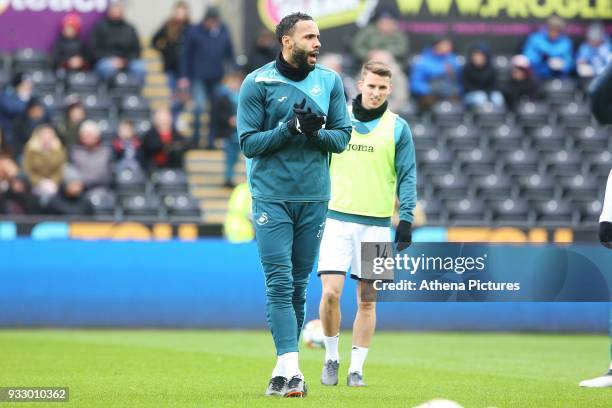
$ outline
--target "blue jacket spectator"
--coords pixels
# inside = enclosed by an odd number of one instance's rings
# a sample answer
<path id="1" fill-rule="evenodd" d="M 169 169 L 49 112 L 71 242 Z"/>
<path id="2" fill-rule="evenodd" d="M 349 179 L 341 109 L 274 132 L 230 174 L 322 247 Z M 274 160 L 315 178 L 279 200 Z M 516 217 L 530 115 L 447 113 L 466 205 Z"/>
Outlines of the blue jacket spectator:
<path id="1" fill-rule="evenodd" d="M 562 33 L 566 23 L 560 18 L 555 16 L 548 19 L 546 28 L 532 34 L 528 37 L 523 49 L 523 54 L 527 56 L 536 75 L 542 79 L 548 79 L 558 77 L 565 77 L 570 73 L 573 68 L 573 58 L 572 43 L 569 37 Z"/>
<path id="2" fill-rule="evenodd" d="M 200 140 L 201 123 L 199 119 L 207 102 L 215 100 L 221 80 L 224 75 L 224 62 L 229 61 L 234 62 L 234 52 L 230 34 L 226 25 L 222 22 L 219 10 L 213 6 L 209 6 L 206 11 L 204 18 L 200 24 L 190 27 L 185 34 L 180 64 L 180 79 L 177 84 L 179 91 L 184 91 L 190 88 L 193 104 L 194 124 L 193 128 L 192 145 L 197 146 Z M 215 122 L 210 122 L 207 147 L 213 149 L 216 130 Z M 210 103 L 210 117 L 216 116 L 215 105 Z M 174 114 L 178 114 L 177 108 Z"/>
<path id="3" fill-rule="evenodd" d="M 16 74 L 13 78 L 10 86 L 7 86 L 2 94 L 0 94 L 0 127 L 4 130 L 5 136 L 9 145 L 13 145 L 13 133 L 12 133 L 14 121 L 20 116 L 24 114 L 26 110 L 26 106 L 32 95 L 33 85 L 32 81 L 25 74 Z"/>
<path id="4" fill-rule="evenodd" d="M 419 98 L 420 102 L 421 108 L 427 109 L 438 100 L 443 99 L 457 99 L 460 91 L 459 82 L 459 76 L 461 68 L 457 55 L 452 52 L 453 44 L 448 38 L 441 38 L 434 42 L 432 47 L 425 48 L 423 52 L 416 60 L 413 65 L 410 80 L 411 91 L 413 95 Z"/>
<path id="5" fill-rule="evenodd" d="M 586 41 L 582 43 L 578 49 L 576 56 L 577 70 L 579 76 L 585 78 L 590 78 L 600 74 L 605 68 L 607 64 L 612 58 L 612 46 L 603 26 L 599 23 L 594 23 L 590 25 L 586 35 Z"/>
<path id="6" fill-rule="evenodd" d="M 231 38 L 229 30 L 226 25 L 219 20 L 216 10 L 212 12 L 217 17 L 212 18 L 209 11 L 203 22 L 199 24 L 191 26 L 186 32 L 182 50 L 180 69 L 180 77 L 192 80 L 211 80 L 220 81 L 224 75 L 224 61 L 234 61 L 234 52 Z"/>

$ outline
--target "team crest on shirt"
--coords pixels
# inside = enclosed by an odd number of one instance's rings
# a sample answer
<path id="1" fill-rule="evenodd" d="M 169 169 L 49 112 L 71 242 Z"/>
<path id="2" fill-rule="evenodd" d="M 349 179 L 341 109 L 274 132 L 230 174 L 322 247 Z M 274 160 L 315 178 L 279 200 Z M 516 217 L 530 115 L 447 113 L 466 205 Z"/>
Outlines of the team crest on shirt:
<path id="1" fill-rule="evenodd" d="M 260 225 L 264 225 L 268 223 L 269 219 L 269 217 L 267 213 L 265 212 L 263 212 L 256 221 L 257 224 Z"/>
<path id="2" fill-rule="evenodd" d="M 317 96 L 321 95 L 322 91 L 321 87 L 319 85 L 316 85 L 310 90 L 310 94 L 313 96 Z"/>

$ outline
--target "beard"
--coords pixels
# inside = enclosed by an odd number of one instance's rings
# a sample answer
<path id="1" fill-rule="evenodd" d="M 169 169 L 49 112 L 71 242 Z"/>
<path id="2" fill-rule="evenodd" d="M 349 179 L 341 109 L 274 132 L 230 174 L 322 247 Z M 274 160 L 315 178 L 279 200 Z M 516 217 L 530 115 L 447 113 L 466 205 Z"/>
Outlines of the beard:
<path id="1" fill-rule="evenodd" d="M 315 64 L 311 65 L 308 62 L 309 52 L 303 49 L 296 47 L 292 52 L 292 58 L 294 62 L 298 65 L 298 69 L 305 71 L 311 71 L 315 69 Z"/>

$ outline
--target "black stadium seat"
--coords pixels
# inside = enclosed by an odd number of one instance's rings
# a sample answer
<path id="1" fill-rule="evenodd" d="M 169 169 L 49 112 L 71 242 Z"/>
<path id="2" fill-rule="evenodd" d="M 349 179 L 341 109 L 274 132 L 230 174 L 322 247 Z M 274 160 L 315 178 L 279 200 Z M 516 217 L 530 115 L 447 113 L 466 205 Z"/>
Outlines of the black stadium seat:
<path id="1" fill-rule="evenodd" d="M 521 149 L 508 152 L 502 155 L 501 158 L 505 164 L 504 169 L 511 174 L 518 175 L 530 175 L 538 172 L 540 165 L 540 158 L 534 152 Z"/>
<path id="2" fill-rule="evenodd" d="M 433 148 L 416 158 L 419 166 L 419 171 L 426 175 L 441 174 L 445 174 L 453 171 L 454 167 L 453 159 L 447 150 L 438 148 Z"/>
<path id="3" fill-rule="evenodd" d="M 484 199 L 495 199 L 500 200 L 508 198 L 514 195 L 514 189 L 512 181 L 510 177 L 504 175 L 491 174 L 487 175 L 480 175 L 473 177 L 470 184 L 474 190 L 474 195 L 479 198 Z"/>
<path id="4" fill-rule="evenodd" d="M 29 48 L 16 50 L 12 57 L 13 72 L 29 72 L 39 70 L 44 70 L 49 68 L 49 59 L 46 53 Z"/>
<path id="5" fill-rule="evenodd" d="M 157 197 L 144 194 L 136 194 L 134 195 L 127 196 L 122 199 L 122 206 L 124 214 L 127 219 L 138 220 L 147 220 L 156 219 L 160 214 L 160 202 Z"/>
<path id="6" fill-rule="evenodd" d="M 459 200 L 447 200 L 445 203 L 450 224 L 457 226 L 477 226 L 486 225 L 489 221 L 488 212 L 485 211 L 485 207 L 481 201 L 472 199 L 463 198 Z"/>
<path id="7" fill-rule="evenodd" d="M 116 214 L 116 197 L 114 192 L 107 191 L 103 189 L 96 189 L 88 196 L 89 200 L 92 205 L 94 212 L 95 218 L 100 219 L 113 219 Z"/>
<path id="8" fill-rule="evenodd" d="M 468 194 L 468 189 L 469 185 L 467 177 L 454 173 L 446 173 L 448 174 L 436 175 L 431 176 L 431 183 L 434 188 L 434 196 L 442 200 L 444 199 L 465 198 Z"/>
<path id="9" fill-rule="evenodd" d="M 561 175 L 573 175 L 580 174 L 582 171 L 583 163 L 580 157 L 576 152 L 572 151 L 560 150 L 561 151 L 546 154 L 543 159 L 547 166 L 547 170 L 550 174 Z"/>
<path id="10" fill-rule="evenodd" d="M 490 146 L 497 151 L 511 151 L 518 150 L 524 147 L 523 131 L 520 127 L 503 124 L 497 127 L 491 129 L 486 134 Z"/>
<path id="11" fill-rule="evenodd" d="M 146 192 L 147 179 L 142 171 L 137 171 L 127 168 L 118 172 L 115 178 L 116 190 L 118 194 L 124 196 L 138 194 L 145 194 Z"/>
<path id="12" fill-rule="evenodd" d="M 136 95 L 131 95 L 124 98 L 121 103 L 121 117 L 125 119 L 135 120 L 138 119 L 148 119 L 150 116 L 150 111 L 149 102 L 144 98 L 140 96 Z"/>
<path id="13" fill-rule="evenodd" d="M 558 195 L 557 187 L 554 181 L 551 177 L 544 174 L 539 174 L 524 175 L 517 178 L 517 185 L 518 185 L 521 197 L 530 200 L 550 200 Z"/>
<path id="14" fill-rule="evenodd" d="M 602 211 L 603 206 L 602 201 L 598 200 L 592 200 L 588 202 L 584 202 L 579 205 L 580 221 L 583 227 L 597 228 L 599 222 L 599 218 Z"/>
<path id="15" fill-rule="evenodd" d="M 420 150 L 428 150 L 437 146 L 438 141 L 439 131 L 435 126 L 431 125 L 426 125 L 419 123 L 411 126 L 411 128 L 413 139 L 415 145 L 415 149 Z"/>
<path id="16" fill-rule="evenodd" d="M 419 202 L 425 212 L 428 224 L 437 224 L 442 222 L 444 215 L 443 209 L 439 201 L 433 200 L 423 199 L 419 199 L 418 203 Z"/>
<path id="17" fill-rule="evenodd" d="M 588 152 L 583 155 L 585 162 L 589 168 L 589 172 L 597 177 L 607 177 L 609 173 L 612 168 L 612 153 L 609 149 L 596 152 Z"/>
<path id="18" fill-rule="evenodd" d="M 544 151 L 559 151 L 567 148 L 565 133 L 563 130 L 549 125 L 544 125 L 544 126 L 531 129 L 530 134 L 532 140 L 532 144 L 535 149 L 541 152 Z"/>
<path id="19" fill-rule="evenodd" d="M 572 102 L 562 106 L 559 111 L 558 114 L 559 123 L 564 126 L 581 129 L 592 124 L 592 119 L 590 109 L 583 103 Z"/>
<path id="20" fill-rule="evenodd" d="M 488 126 L 497 125 L 505 122 L 508 113 L 504 107 L 496 106 L 491 103 L 486 103 L 481 105 L 477 105 L 473 110 L 474 121 L 477 125 L 482 126 Z"/>
<path id="21" fill-rule="evenodd" d="M 495 156 L 487 149 L 476 148 L 466 151 L 459 151 L 455 154 L 461 163 L 461 170 L 463 174 L 472 175 L 490 175 L 495 171 L 496 167 Z"/>
<path id="22" fill-rule="evenodd" d="M 521 103 L 518 108 L 516 114 L 518 124 L 522 126 L 533 127 L 541 126 L 550 122 L 550 114 L 548 106 L 546 104 L 539 102 L 532 102 L 530 101 Z"/>
<path id="23" fill-rule="evenodd" d="M 158 194 L 163 196 L 164 195 L 182 193 L 187 193 L 189 190 L 187 176 L 183 170 L 179 169 L 160 169 L 162 170 L 157 170 L 151 175 L 151 179 Z"/>
<path id="24" fill-rule="evenodd" d="M 61 83 L 57 81 L 55 74 L 51 71 L 38 70 L 28 73 L 33 82 L 34 86 L 34 92 L 37 94 L 54 94 L 61 93 L 62 89 L 61 87 Z"/>
<path id="25" fill-rule="evenodd" d="M 94 94 L 99 93 L 100 83 L 98 76 L 93 72 L 74 72 L 68 74 L 66 78 L 66 94 L 75 94 L 79 95 L 90 94 Z"/>
<path id="26" fill-rule="evenodd" d="M 163 196 L 163 202 L 170 221 L 175 222 L 196 222 L 201 221 L 202 214 L 201 212 L 199 200 L 188 194 L 172 194 Z"/>
<path id="27" fill-rule="evenodd" d="M 600 187 L 600 185 L 592 178 L 577 174 L 579 175 L 560 177 L 558 182 L 563 189 L 562 198 L 575 201 L 585 201 L 589 202 L 593 200 L 594 197 L 597 197 Z"/>
<path id="28" fill-rule="evenodd" d="M 110 118 L 112 113 L 111 110 L 112 104 L 109 98 L 100 96 L 96 94 L 89 95 L 85 95 L 81 98 L 86 110 L 88 117 L 95 119 L 99 119 Z"/>
<path id="29" fill-rule="evenodd" d="M 434 105 L 432 109 L 432 118 L 434 122 L 438 125 L 443 126 L 448 126 L 459 125 L 464 122 L 464 115 L 465 111 L 463 105 L 457 103 L 453 103 L 446 101 Z"/>
<path id="30" fill-rule="evenodd" d="M 480 135 L 481 137 L 480 129 L 468 125 L 460 124 L 460 125 L 447 128 L 444 131 L 447 145 L 452 149 L 459 148 L 477 148 L 480 143 Z"/>
<path id="31" fill-rule="evenodd" d="M 552 105 L 562 106 L 574 101 L 576 93 L 576 86 L 573 80 L 567 79 L 554 79 L 544 83 L 542 91 L 543 94 L 548 103 Z"/>
<path id="32" fill-rule="evenodd" d="M 119 98 L 132 95 L 139 95 L 142 87 L 139 77 L 135 75 L 126 73 L 125 72 L 121 72 L 111 79 L 109 87 L 109 91 L 113 98 L 117 97 Z"/>
<path id="33" fill-rule="evenodd" d="M 547 201 L 535 203 L 537 214 L 536 221 L 542 226 L 550 227 L 557 226 L 567 226 L 578 221 L 571 206 L 565 201 L 561 200 L 552 199 Z"/>
<path id="34" fill-rule="evenodd" d="M 534 217 L 527 204 L 524 200 L 517 200 L 509 198 L 504 200 L 498 200 L 490 201 L 488 205 L 491 211 L 492 219 L 493 224 L 497 226 L 512 226 L 525 227 L 531 225 L 534 221 Z"/>
<path id="35" fill-rule="evenodd" d="M 572 133 L 577 147 L 583 151 L 601 152 L 600 151 L 612 150 L 612 138 L 610 137 L 612 129 L 604 127 L 587 126 L 582 128 L 576 129 L 576 132 L 572 132 L 572 128 L 565 130 L 569 133 Z"/>

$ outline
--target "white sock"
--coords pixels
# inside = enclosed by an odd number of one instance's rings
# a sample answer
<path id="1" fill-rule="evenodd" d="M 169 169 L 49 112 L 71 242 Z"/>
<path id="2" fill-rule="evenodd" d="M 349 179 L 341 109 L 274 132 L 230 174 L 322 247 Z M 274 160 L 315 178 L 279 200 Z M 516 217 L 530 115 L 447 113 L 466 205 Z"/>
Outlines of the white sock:
<path id="1" fill-rule="evenodd" d="M 277 361 L 275 366 L 272 372 L 271 377 L 272 378 L 279 376 L 285 376 L 284 373 L 284 366 L 280 356 L 277 356 Z"/>
<path id="2" fill-rule="evenodd" d="M 303 377 L 303 375 L 299 368 L 298 352 L 290 352 L 278 356 L 277 367 L 280 365 L 279 371 L 281 374 L 276 375 L 281 375 L 289 379 L 295 376 Z M 273 377 L 275 372 L 273 370 Z"/>
<path id="3" fill-rule="evenodd" d="M 328 360 L 337 361 L 339 362 L 338 346 L 339 338 L 339 332 L 337 335 L 330 337 L 324 336 L 325 354 L 325 358 L 324 362 L 327 362 Z"/>
<path id="4" fill-rule="evenodd" d="M 365 347 L 353 346 L 351 352 L 351 361 L 350 366 L 348 371 L 349 373 L 356 372 L 362 375 L 363 371 L 363 366 L 368 353 L 368 348 Z"/>

